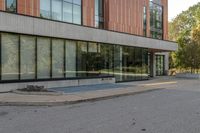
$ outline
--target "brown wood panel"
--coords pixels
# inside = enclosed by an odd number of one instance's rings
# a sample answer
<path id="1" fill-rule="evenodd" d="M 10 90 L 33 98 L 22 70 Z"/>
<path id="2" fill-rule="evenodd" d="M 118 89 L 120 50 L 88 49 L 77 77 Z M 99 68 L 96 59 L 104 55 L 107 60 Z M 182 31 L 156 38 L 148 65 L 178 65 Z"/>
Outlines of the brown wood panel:
<path id="1" fill-rule="evenodd" d="M 149 0 L 104 0 L 104 17 L 105 21 L 104 25 L 105 29 L 110 30 L 121 32 L 130 33 L 130 34 L 143 35 L 143 7 L 146 6 L 147 10 L 147 35 L 149 38 L 150 34 L 150 19 L 149 4 Z M 18 12 L 18 13 L 27 15 L 36 16 L 40 16 L 40 0 L 18 0 L 17 6 Z M 83 16 L 82 17 L 83 25 L 88 26 L 94 27 L 95 25 L 95 5 L 94 0 L 82 0 L 82 12 Z M 164 33 L 163 37 L 166 41 L 168 38 L 168 0 L 161 0 L 163 5 L 164 13 L 163 23 Z M 5 10 L 5 0 L 0 0 L 0 10 Z"/>
<path id="2" fill-rule="evenodd" d="M 105 13 L 106 18 L 105 21 L 106 26 L 104 26 L 108 28 L 108 30 L 112 30 L 116 31 L 129 33 L 133 34 L 142 35 L 143 33 L 143 12 L 144 0 L 106 0 L 107 3 L 109 3 L 106 10 L 109 10 L 109 13 Z"/>
<path id="3" fill-rule="evenodd" d="M 0 10 L 5 10 L 5 0 L 0 0 Z"/>
<path id="4" fill-rule="evenodd" d="M 87 26 L 91 26 L 94 27 L 95 25 L 95 11 L 94 9 L 95 5 L 94 0 L 82 0 L 82 12 L 83 16 L 82 17 L 83 21 L 83 25 Z"/>
<path id="5" fill-rule="evenodd" d="M 162 0 L 162 3 L 164 11 L 164 15 L 162 16 L 164 16 L 163 21 L 163 31 L 164 29 L 163 38 L 164 40 L 168 40 L 168 0 Z"/>

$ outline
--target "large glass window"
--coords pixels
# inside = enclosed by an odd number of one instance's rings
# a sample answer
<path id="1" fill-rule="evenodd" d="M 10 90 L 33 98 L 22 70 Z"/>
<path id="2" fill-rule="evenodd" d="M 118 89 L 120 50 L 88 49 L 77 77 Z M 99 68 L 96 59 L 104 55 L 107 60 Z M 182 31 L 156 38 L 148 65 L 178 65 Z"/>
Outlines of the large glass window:
<path id="1" fill-rule="evenodd" d="M 164 74 L 164 57 L 166 56 L 162 55 L 156 55 L 156 75 L 159 76 L 163 76 Z"/>
<path id="2" fill-rule="evenodd" d="M 66 69 L 65 67 L 66 72 L 64 73 L 66 73 L 66 77 L 69 78 L 77 77 L 76 76 L 76 41 L 72 41 L 66 40 L 65 48 L 66 50 L 64 51 L 66 51 L 65 56 L 65 60 L 66 66 L 65 64 Z"/>
<path id="3" fill-rule="evenodd" d="M 1 76 L 2 80 L 15 80 L 19 79 L 19 37 L 18 35 L 8 34 L 4 33 L 6 34 L 2 34 L 1 51 L 1 67 L 2 74 Z"/>
<path id="4" fill-rule="evenodd" d="M 45 18 L 49 18 L 50 20 L 51 16 L 51 0 L 40 0 L 40 17 Z"/>
<path id="5" fill-rule="evenodd" d="M 20 80 L 43 79 L 47 80 L 54 78 L 81 78 L 94 77 L 111 76 L 115 76 L 116 81 L 126 81 L 146 79 L 148 78 L 149 66 L 148 51 L 147 49 L 124 46 L 107 44 L 91 42 L 75 41 L 60 39 L 53 38 L 32 36 L 26 35 L 20 35 L 5 33 L 1 33 L 1 70 L 2 74 L 1 76 L 2 80 Z M 157 75 L 164 75 L 164 56 L 157 56 L 156 61 Z"/>
<path id="6" fill-rule="evenodd" d="M 40 0 L 40 16 L 44 18 L 47 18 L 55 20 L 63 21 L 76 24 L 81 24 L 81 16 L 82 12 L 81 7 L 81 0 Z"/>
<path id="7" fill-rule="evenodd" d="M 51 69 L 50 64 L 51 64 L 50 61 L 51 57 L 50 59 L 50 38 L 44 38 L 40 37 L 38 38 L 37 39 L 37 73 L 38 79 L 49 79 L 50 77 L 50 67 Z"/>
<path id="8" fill-rule="evenodd" d="M 95 27 L 103 29 L 104 27 L 104 0 L 95 0 Z"/>
<path id="9" fill-rule="evenodd" d="M 83 42 L 79 41 L 77 47 L 77 76 L 80 77 L 86 77 L 87 75 L 87 42 Z"/>
<path id="10" fill-rule="evenodd" d="M 116 45 L 115 44 L 114 55 L 114 76 L 115 74 L 116 81 L 122 81 L 123 80 L 122 77 L 123 79 L 122 72 L 123 74 L 122 69 L 123 71 L 122 64 L 122 51 L 123 53 L 122 49 L 123 50 L 122 46 Z"/>
<path id="11" fill-rule="evenodd" d="M 105 44 L 100 44 L 100 54 L 101 58 L 100 56 L 101 61 L 100 64 L 101 74 L 102 76 L 106 76 L 113 75 L 114 69 L 113 70 L 114 64 L 113 60 L 114 58 L 113 56 L 114 52 L 113 54 L 114 50 L 113 52 L 114 48 L 113 45 Z"/>
<path id="12" fill-rule="evenodd" d="M 62 18 L 62 0 L 52 0 L 52 19 L 56 20 L 60 20 L 61 22 Z"/>
<path id="13" fill-rule="evenodd" d="M 21 36 L 20 39 L 20 61 L 21 59 L 20 64 L 20 78 L 23 79 L 35 79 L 35 69 L 36 71 L 35 66 L 35 45 L 36 41 L 35 43 L 36 38 L 31 36 Z"/>
<path id="14" fill-rule="evenodd" d="M 6 11 L 13 12 L 17 12 L 16 9 L 17 9 L 16 6 L 17 8 L 16 4 L 16 0 L 6 0 Z"/>
<path id="15" fill-rule="evenodd" d="M 73 8 L 73 23 L 77 24 L 81 24 L 81 7 L 79 5 L 75 5 L 74 3 Z"/>
<path id="16" fill-rule="evenodd" d="M 99 69 L 100 60 L 99 45 L 96 43 L 88 43 L 88 69 L 87 67 L 88 72 L 88 76 L 96 76 L 100 75 L 100 67 Z"/>
<path id="17" fill-rule="evenodd" d="M 58 39 L 53 39 L 52 42 L 52 77 L 55 78 L 64 78 L 64 40 Z"/>
<path id="18" fill-rule="evenodd" d="M 149 74 L 149 70 L 148 59 L 148 50 L 146 49 L 142 49 L 142 79 L 148 79 Z"/>
<path id="19" fill-rule="evenodd" d="M 147 36 L 147 15 L 146 6 L 144 6 L 143 11 L 143 35 L 146 36 Z"/>
<path id="20" fill-rule="evenodd" d="M 64 0 L 63 7 L 63 21 L 71 23 L 73 22 L 72 17 L 73 16 L 72 13 L 72 5 L 74 4 L 64 1 L 66 0 Z"/>
<path id="21" fill-rule="evenodd" d="M 163 7 L 157 3 L 155 3 L 151 1 L 150 2 L 150 24 L 151 36 L 152 38 L 163 39 Z M 158 0 L 157 2 L 159 2 Z"/>

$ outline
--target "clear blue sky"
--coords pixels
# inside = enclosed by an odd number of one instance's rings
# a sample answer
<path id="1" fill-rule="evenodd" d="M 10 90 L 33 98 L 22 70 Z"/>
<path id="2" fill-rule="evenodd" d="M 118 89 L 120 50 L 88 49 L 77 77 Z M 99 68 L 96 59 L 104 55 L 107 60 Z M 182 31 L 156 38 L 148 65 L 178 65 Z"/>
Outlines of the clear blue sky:
<path id="1" fill-rule="evenodd" d="M 200 3 L 200 0 L 168 0 L 169 12 L 169 21 L 170 21 L 174 18 L 180 13 L 183 11 L 187 10 L 189 7 L 193 5 L 198 3 L 199 1 Z"/>

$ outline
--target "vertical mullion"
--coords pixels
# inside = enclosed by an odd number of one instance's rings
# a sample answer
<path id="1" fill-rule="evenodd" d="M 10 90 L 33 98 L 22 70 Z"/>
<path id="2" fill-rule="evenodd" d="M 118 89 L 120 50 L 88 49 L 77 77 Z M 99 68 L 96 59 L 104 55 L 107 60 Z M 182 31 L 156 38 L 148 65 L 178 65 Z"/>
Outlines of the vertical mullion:
<path id="1" fill-rule="evenodd" d="M 38 71 L 38 55 L 37 52 L 38 54 L 37 47 L 38 42 L 37 44 L 38 41 L 36 40 L 38 40 L 36 36 L 35 41 L 35 79 L 38 79 L 37 73 Z"/>
<path id="2" fill-rule="evenodd" d="M 78 41 L 76 41 L 76 77 L 79 77 L 78 72 Z"/>
<path id="3" fill-rule="evenodd" d="M 62 16 L 61 14 L 61 20 L 64 21 L 63 18 L 63 14 L 64 6 L 63 8 L 64 4 L 64 0 L 62 0 L 61 4 L 62 2 L 61 9 L 62 7 L 61 12 Z"/>
<path id="4" fill-rule="evenodd" d="M 64 74 L 64 78 L 66 78 L 66 40 L 64 40 L 64 54 L 63 52 L 64 56 L 64 70 L 63 68 Z"/>
<path id="5" fill-rule="evenodd" d="M 113 73 L 112 75 L 114 76 L 114 53 L 115 47 L 114 46 L 116 45 L 111 46 L 113 47 L 112 50 L 112 56 L 113 54 L 112 61 L 112 68 L 113 70 L 112 69 Z"/>
<path id="6" fill-rule="evenodd" d="M 50 19 L 52 19 L 52 0 L 50 0 Z"/>
<path id="7" fill-rule="evenodd" d="M 22 79 L 21 78 L 21 55 L 20 57 L 21 49 L 21 35 L 19 35 L 18 38 L 18 73 L 19 71 L 18 76 L 18 80 Z"/>
<path id="8" fill-rule="evenodd" d="M 72 3 L 72 23 L 74 23 L 74 5 L 72 1 L 71 5 Z"/>
<path id="9" fill-rule="evenodd" d="M 2 47 L 2 34 L 0 32 L 0 80 L 2 80 L 2 49 L 1 51 Z"/>
<path id="10" fill-rule="evenodd" d="M 81 25 L 83 25 L 83 3 L 82 5 L 83 1 L 84 0 L 81 0 L 81 7 L 80 5 L 81 9 Z"/>
<path id="11" fill-rule="evenodd" d="M 88 58 L 88 53 L 89 49 L 88 46 L 89 42 L 85 42 L 87 43 L 86 46 L 87 44 L 86 48 L 87 46 L 86 57 L 86 74 L 87 78 L 89 74 L 88 71 L 88 63 L 89 65 L 88 61 L 89 63 Z"/>
<path id="12" fill-rule="evenodd" d="M 54 77 L 53 76 L 53 60 L 52 62 L 53 55 L 52 46 L 53 48 L 52 44 L 53 46 L 52 42 L 52 38 L 51 37 L 50 44 L 50 78 Z"/>

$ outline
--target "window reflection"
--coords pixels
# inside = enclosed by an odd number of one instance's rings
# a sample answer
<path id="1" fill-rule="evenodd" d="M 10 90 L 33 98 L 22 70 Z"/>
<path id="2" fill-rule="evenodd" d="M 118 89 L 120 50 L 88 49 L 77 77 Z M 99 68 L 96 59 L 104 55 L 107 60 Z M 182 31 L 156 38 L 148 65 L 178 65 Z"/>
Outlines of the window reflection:
<path id="1" fill-rule="evenodd" d="M 38 79 L 49 79 L 50 77 L 50 73 L 51 69 L 50 64 L 50 38 L 44 38 L 40 37 L 38 38 L 37 39 L 37 75 Z"/>
<path id="2" fill-rule="evenodd" d="M 80 41 L 76 41 L 61 39 L 23 35 L 12 34 L 6 33 L 1 33 L 1 68 L 2 74 L 1 76 L 2 80 L 28 80 L 41 79 L 70 78 L 81 78 L 111 76 L 115 76 L 116 81 L 128 81 L 135 80 L 148 79 L 148 68 L 149 62 L 147 49 L 132 47 L 116 45 L 100 43 Z M 160 75 L 164 73 L 164 57 L 157 56 L 157 74 Z"/>
<path id="3" fill-rule="evenodd" d="M 87 42 L 84 42 L 78 41 L 77 46 L 77 76 L 80 77 L 87 77 Z"/>
<path id="4" fill-rule="evenodd" d="M 157 3 L 155 3 L 151 1 L 150 2 L 150 24 L 151 36 L 152 38 L 163 39 L 163 7 Z M 160 1 L 155 1 L 158 2 Z"/>
<path id="5" fill-rule="evenodd" d="M 40 0 L 40 17 L 45 18 L 46 18 L 50 19 L 51 17 L 51 13 L 50 9 L 51 3 L 50 2 L 52 1 L 48 0 Z"/>
<path id="6" fill-rule="evenodd" d="M 61 22 L 62 18 L 62 0 L 52 0 L 52 19 L 56 20 L 60 20 Z"/>
<path id="7" fill-rule="evenodd" d="M 6 11 L 13 12 L 17 12 L 16 9 L 17 9 L 16 6 L 16 0 L 6 0 Z"/>
<path id="8" fill-rule="evenodd" d="M 1 76 L 2 80 L 15 80 L 19 79 L 19 55 L 18 57 L 19 48 L 18 50 L 19 44 L 19 36 L 17 35 L 12 34 L 8 34 L 4 33 L 6 34 L 2 34 L 1 52 L 1 67 L 2 74 Z"/>
<path id="9" fill-rule="evenodd" d="M 35 79 L 35 64 L 36 66 L 35 61 L 36 57 L 35 56 L 35 45 L 36 41 L 35 43 L 36 38 L 31 36 L 26 36 L 22 35 L 24 36 L 20 36 L 20 61 L 21 59 L 20 64 L 20 69 L 21 67 L 20 72 L 21 72 L 20 74 L 20 78 L 23 79 Z"/>
<path id="10" fill-rule="evenodd" d="M 66 66 L 65 70 L 66 72 L 65 71 L 66 78 L 72 78 L 76 77 L 76 41 L 74 41 L 66 40 L 65 49 L 65 68 Z"/>
<path id="11" fill-rule="evenodd" d="M 64 40 L 60 39 L 53 39 L 52 42 L 52 77 L 55 78 L 64 78 Z"/>
<path id="12" fill-rule="evenodd" d="M 62 21 L 77 24 L 81 24 L 81 13 L 82 15 L 81 6 L 81 0 L 41 0 L 40 3 L 40 15 L 41 17 L 50 19 Z"/>

